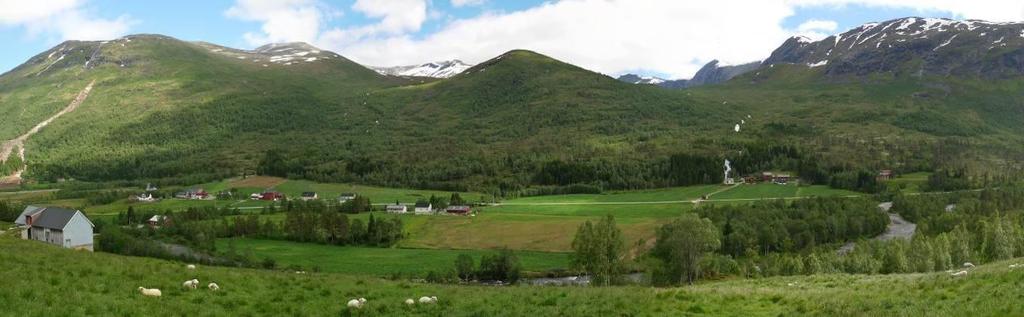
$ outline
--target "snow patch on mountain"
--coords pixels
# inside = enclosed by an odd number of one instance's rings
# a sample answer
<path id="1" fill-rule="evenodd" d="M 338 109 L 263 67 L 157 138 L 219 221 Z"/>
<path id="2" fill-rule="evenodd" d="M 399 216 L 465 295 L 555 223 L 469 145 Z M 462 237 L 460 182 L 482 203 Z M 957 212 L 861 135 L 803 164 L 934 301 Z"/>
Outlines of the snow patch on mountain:
<path id="1" fill-rule="evenodd" d="M 385 75 L 405 77 L 421 77 L 444 78 L 449 78 L 459 74 L 474 66 L 465 63 L 459 60 L 445 61 L 433 62 L 417 65 L 385 67 L 369 67 L 373 70 L 381 74 Z"/>
<path id="2" fill-rule="evenodd" d="M 199 43 L 207 48 L 210 52 L 235 58 L 239 60 L 246 60 L 266 66 L 266 62 L 287 66 L 299 63 L 310 63 L 322 60 L 327 60 L 332 58 L 339 58 L 341 56 L 329 51 L 324 51 L 309 44 L 300 42 L 294 42 L 292 43 L 276 43 L 264 45 L 252 50 L 240 50 L 223 47 L 207 43 Z"/>

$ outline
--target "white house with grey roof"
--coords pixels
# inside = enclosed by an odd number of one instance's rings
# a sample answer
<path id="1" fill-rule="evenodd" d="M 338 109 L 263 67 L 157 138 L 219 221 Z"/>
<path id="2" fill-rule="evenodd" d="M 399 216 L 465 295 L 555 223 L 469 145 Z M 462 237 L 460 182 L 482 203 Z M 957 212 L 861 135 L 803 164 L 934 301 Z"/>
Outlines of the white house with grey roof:
<path id="1" fill-rule="evenodd" d="M 28 206 L 16 219 L 15 223 L 24 229 L 22 233 L 22 239 L 40 241 L 66 248 L 77 249 L 93 250 L 93 233 L 94 225 L 81 211 L 55 207 Z"/>
<path id="2" fill-rule="evenodd" d="M 426 201 L 419 201 L 415 203 L 414 208 L 414 213 L 417 214 L 429 214 L 433 213 L 433 208 L 431 203 Z"/>

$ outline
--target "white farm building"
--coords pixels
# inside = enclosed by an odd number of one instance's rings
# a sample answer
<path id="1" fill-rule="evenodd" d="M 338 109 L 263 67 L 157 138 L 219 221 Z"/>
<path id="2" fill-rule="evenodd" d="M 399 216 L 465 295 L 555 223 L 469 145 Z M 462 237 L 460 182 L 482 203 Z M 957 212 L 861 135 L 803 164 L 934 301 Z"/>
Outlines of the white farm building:
<path id="1" fill-rule="evenodd" d="M 22 234 L 22 239 L 40 241 L 66 248 L 77 249 L 93 250 L 93 234 L 94 224 L 80 211 L 54 207 L 27 206 L 14 222 L 23 229 Z"/>

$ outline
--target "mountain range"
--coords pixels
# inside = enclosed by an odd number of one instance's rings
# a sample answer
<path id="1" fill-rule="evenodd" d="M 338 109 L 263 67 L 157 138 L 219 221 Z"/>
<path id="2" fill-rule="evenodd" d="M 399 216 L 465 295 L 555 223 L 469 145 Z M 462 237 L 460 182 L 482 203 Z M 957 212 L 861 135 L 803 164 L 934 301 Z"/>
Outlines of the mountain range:
<path id="1" fill-rule="evenodd" d="M 735 77 L 757 69 L 761 66 L 761 62 L 754 62 L 738 65 L 720 65 L 718 60 L 713 60 L 704 66 L 690 79 L 667 80 L 655 77 L 645 77 L 633 74 L 628 74 L 618 77 L 618 80 L 629 83 L 654 85 L 666 88 L 677 89 L 695 87 L 706 85 L 717 84 L 725 82 Z"/>
<path id="2" fill-rule="evenodd" d="M 965 75 L 993 78 L 1019 77 L 1024 70 L 1024 23 L 993 23 L 975 20 L 961 21 L 942 19 L 912 17 L 876 23 L 868 23 L 838 35 L 834 35 L 819 41 L 814 41 L 801 37 L 790 38 L 764 61 L 765 65 L 788 63 L 823 68 L 826 75 L 832 76 L 886 73 L 916 76 L 932 75 L 936 76 Z"/>
<path id="3" fill-rule="evenodd" d="M 886 168 L 907 171 L 944 168 L 987 171 L 1019 168 L 1024 158 L 1024 94 L 1024 42 L 1021 24 L 907 18 L 865 25 L 820 41 L 790 38 L 761 63 L 731 66 L 708 63 L 683 91 L 627 83 L 530 51 L 514 50 L 469 68 L 450 78 L 430 81 L 378 73 L 337 54 L 302 43 L 273 44 L 252 50 L 239 50 L 202 42 L 187 42 L 160 35 L 134 35 L 108 41 L 67 41 L 39 54 L 0 78 L 0 140 L 13 140 L 65 109 L 87 86 L 93 89 L 81 103 L 23 141 L 28 179 L 49 181 L 69 178 L 92 181 L 148 179 L 158 182 L 196 183 L 250 172 L 317 180 L 442 189 L 468 189 L 507 194 L 530 186 L 588 184 L 605 188 L 643 188 L 712 182 L 721 177 L 721 160 L 729 157 L 740 174 L 765 169 L 800 170 L 802 175 L 843 173 Z"/>

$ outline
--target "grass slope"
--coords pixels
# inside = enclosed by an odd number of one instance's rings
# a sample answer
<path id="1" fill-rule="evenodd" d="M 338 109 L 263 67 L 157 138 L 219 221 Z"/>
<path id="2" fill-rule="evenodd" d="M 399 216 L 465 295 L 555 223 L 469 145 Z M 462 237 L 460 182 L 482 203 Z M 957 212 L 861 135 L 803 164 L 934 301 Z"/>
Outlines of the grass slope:
<path id="1" fill-rule="evenodd" d="M 0 294 L 5 314 L 25 316 L 128 315 L 278 316 L 282 315 L 333 316 L 349 314 L 344 306 L 348 299 L 362 297 L 369 299 L 367 307 L 353 315 L 384 316 L 605 316 L 611 315 L 664 316 L 740 315 L 744 316 L 813 315 L 846 316 L 883 315 L 918 316 L 1007 316 L 1024 314 L 1019 289 L 1024 278 L 1024 270 L 1008 270 L 1005 262 L 978 267 L 965 278 L 953 278 L 945 273 L 880 276 L 829 275 L 712 282 L 688 287 L 659 289 L 643 287 L 580 288 L 572 287 L 487 287 L 440 285 L 395 282 L 330 273 L 300 275 L 291 273 L 202 266 L 196 271 L 187 271 L 182 263 L 105 254 L 69 251 L 7 236 L 0 238 L 0 280 L 11 281 Z M 181 282 L 195 277 L 203 283 L 216 282 L 223 288 L 218 292 L 180 290 Z M 433 294 L 441 299 L 438 305 L 405 307 L 403 299 Z M 146 298 L 137 293 L 138 286 L 162 289 L 162 298 Z"/>

